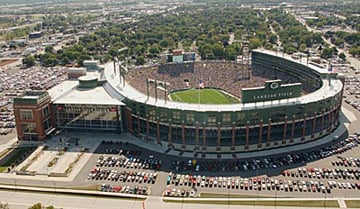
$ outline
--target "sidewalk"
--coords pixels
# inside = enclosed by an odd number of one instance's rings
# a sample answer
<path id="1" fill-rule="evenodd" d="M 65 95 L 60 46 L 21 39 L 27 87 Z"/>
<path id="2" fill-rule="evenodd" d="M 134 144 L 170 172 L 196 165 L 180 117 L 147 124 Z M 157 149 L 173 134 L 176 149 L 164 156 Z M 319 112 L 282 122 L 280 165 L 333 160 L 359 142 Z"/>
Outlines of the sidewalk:
<path id="1" fill-rule="evenodd" d="M 137 199 L 144 199 L 143 203 L 148 208 L 168 208 L 170 207 L 175 208 L 182 207 L 189 208 L 187 207 L 193 208 L 192 205 L 197 208 L 210 207 L 225 208 L 229 205 L 208 204 L 209 201 L 226 201 L 228 202 L 239 201 L 251 202 L 260 201 L 323 201 L 325 198 L 276 198 L 278 197 L 270 198 L 214 198 L 192 198 L 170 197 L 157 197 L 141 195 L 126 194 L 122 193 L 109 192 L 93 191 L 83 190 L 61 189 L 54 187 L 53 188 L 47 187 L 30 187 L 20 186 L 4 185 L 0 185 L 0 189 L 22 191 L 42 192 L 49 193 L 55 193 L 66 194 L 75 195 L 73 194 L 88 196 L 97 196 L 94 198 L 103 197 L 121 197 Z M 326 200 L 333 200 L 337 201 L 340 207 L 338 208 L 347 208 L 347 205 L 345 204 L 345 200 L 359 200 L 359 198 L 326 198 Z M 250 207 L 257 208 L 273 208 L 273 206 L 266 206 L 258 205 L 252 204 L 254 205 L 232 205 L 232 207 L 241 208 L 246 208 Z M 181 201 L 186 201 L 188 200 L 196 201 L 199 203 L 181 203 Z M 175 203 L 167 203 L 162 200 L 171 200 L 178 201 Z M 303 207 L 278 206 L 284 208 L 305 208 Z M 201 201 L 207 202 L 207 204 L 202 204 Z M 317 207 L 305 207 L 308 208 L 319 208 Z"/>
<path id="2" fill-rule="evenodd" d="M 5 143 L 1 144 L 0 143 L 0 159 L 1 161 L 2 157 L 6 157 L 5 156 L 1 156 L 3 154 L 5 154 L 6 150 L 13 147 L 13 146 L 17 144 L 17 137 L 14 137 L 14 138 Z"/>

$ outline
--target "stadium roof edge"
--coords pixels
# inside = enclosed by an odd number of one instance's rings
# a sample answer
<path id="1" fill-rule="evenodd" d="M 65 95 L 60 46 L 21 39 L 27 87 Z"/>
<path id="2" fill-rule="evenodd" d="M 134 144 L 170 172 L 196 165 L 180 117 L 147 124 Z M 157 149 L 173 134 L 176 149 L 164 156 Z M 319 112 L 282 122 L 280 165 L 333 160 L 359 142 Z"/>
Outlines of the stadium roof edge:
<path id="1" fill-rule="evenodd" d="M 340 92 L 342 89 L 343 85 L 340 80 L 336 79 L 332 80 L 330 86 L 327 79 L 323 79 L 323 84 L 321 88 L 316 91 L 306 95 L 300 97 L 273 101 L 259 102 L 255 103 L 239 104 L 223 104 L 219 105 L 203 104 L 192 104 L 170 101 L 166 101 L 162 99 L 156 99 L 152 97 L 148 97 L 143 93 L 134 88 L 127 83 L 123 84 L 119 78 L 119 77 L 114 75 L 113 63 L 109 62 L 104 65 L 105 69 L 104 70 L 105 77 L 109 84 L 124 97 L 134 101 L 142 103 L 159 107 L 182 110 L 189 110 L 202 112 L 203 111 L 227 111 L 231 112 L 257 108 L 264 108 L 286 106 L 297 104 L 303 104 L 313 102 L 319 100 L 319 98 L 329 98 Z M 290 58 L 286 58 L 292 61 L 296 61 Z M 310 67 L 311 69 L 318 70 L 313 67 Z M 263 50 L 259 51 L 263 53 Z M 304 63 L 298 62 L 304 65 Z M 114 72 L 117 74 L 120 72 Z"/>

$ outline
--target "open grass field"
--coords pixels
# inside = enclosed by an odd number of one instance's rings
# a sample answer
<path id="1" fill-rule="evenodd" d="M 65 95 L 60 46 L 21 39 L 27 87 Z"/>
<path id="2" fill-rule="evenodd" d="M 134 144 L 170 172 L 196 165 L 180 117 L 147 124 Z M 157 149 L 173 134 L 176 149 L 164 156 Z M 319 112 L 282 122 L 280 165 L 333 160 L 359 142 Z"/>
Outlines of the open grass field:
<path id="1" fill-rule="evenodd" d="M 188 89 L 190 90 L 177 91 L 170 94 L 171 99 L 174 101 L 188 103 L 213 104 L 228 104 L 239 103 L 239 101 L 238 100 L 227 95 L 216 89 Z"/>
<path id="2" fill-rule="evenodd" d="M 203 192 L 205 193 L 200 193 L 200 198 L 273 198 L 273 196 L 259 196 L 255 195 L 233 194 L 229 194 L 209 193 Z"/>
<path id="3" fill-rule="evenodd" d="M 291 200 L 287 201 L 281 200 L 276 201 L 272 200 L 261 200 L 255 201 L 257 200 L 251 201 L 247 200 L 241 201 L 243 200 L 228 200 L 230 201 L 222 200 L 175 200 L 166 199 L 162 200 L 165 202 L 182 203 L 203 204 L 211 204 L 232 205 L 239 205 L 260 206 L 273 206 L 276 208 L 277 206 L 296 207 L 317 207 L 321 208 L 325 206 L 335 208 L 339 208 L 338 202 L 335 200 L 326 200 L 325 202 L 322 200 L 315 200 L 303 201 Z"/>
<path id="4" fill-rule="evenodd" d="M 22 147 L 24 148 L 19 148 L 12 151 L 14 152 L 9 153 L 9 156 L 5 156 L 6 159 L 0 165 L 0 173 L 3 172 L 5 172 L 8 167 L 9 167 L 18 160 L 18 158 L 28 151 L 34 149 L 30 147 Z M 9 158 L 6 158 L 7 157 Z"/>
<path id="5" fill-rule="evenodd" d="M 345 200 L 345 202 L 348 208 L 359 208 L 360 206 L 360 200 Z"/>

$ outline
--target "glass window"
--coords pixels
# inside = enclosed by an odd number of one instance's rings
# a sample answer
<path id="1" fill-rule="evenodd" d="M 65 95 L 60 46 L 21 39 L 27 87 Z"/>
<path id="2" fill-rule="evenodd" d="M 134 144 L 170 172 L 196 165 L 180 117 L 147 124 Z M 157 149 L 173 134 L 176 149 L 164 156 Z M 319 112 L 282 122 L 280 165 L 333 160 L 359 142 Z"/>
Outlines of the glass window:
<path id="1" fill-rule="evenodd" d="M 161 110 L 160 113 L 160 121 L 163 122 L 168 122 L 168 114 L 167 110 Z"/>
<path id="2" fill-rule="evenodd" d="M 146 113 L 145 106 L 141 105 L 140 108 L 140 117 L 144 117 L 142 118 L 146 117 Z"/>
<path id="3" fill-rule="evenodd" d="M 223 124 L 225 125 L 229 125 L 231 121 L 231 115 L 229 113 L 225 113 L 224 115 L 223 113 Z"/>
<path id="4" fill-rule="evenodd" d="M 208 124 L 211 125 L 216 125 L 216 115 L 208 115 Z"/>
<path id="5" fill-rule="evenodd" d="M 51 129 L 51 125 L 50 120 L 49 118 L 48 120 L 44 121 L 43 126 L 44 124 L 44 129 L 45 131 L 49 129 L 50 127 Z"/>
<path id="6" fill-rule="evenodd" d="M 194 115 L 193 113 L 188 113 L 187 115 L 186 113 L 186 118 L 187 124 L 193 124 L 195 120 Z"/>
<path id="7" fill-rule="evenodd" d="M 173 114 L 173 118 L 174 122 L 179 122 L 180 120 L 180 112 L 176 111 L 174 111 Z"/>
<path id="8" fill-rule="evenodd" d="M 24 120 L 31 120 L 33 119 L 33 115 L 32 110 L 20 110 L 20 118 Z"/>
<path id="9" fill-rule="evenodd" d="M 156 119 L 156 111 L 154 107 L 150 107 L 149 110 L 149 120 L 155 121 Z"/>
<path id="10" fill-rule="evenodd" d="M 258 112 L 255 112 L 251 113 L 251 120 L 253 124 L 255 124 L 259 123 L 259 113 Z"/>
<path id="11" fill-rule="evenodd" d="M 50 110 L 48 105 L 42 109 L 43 115 L 43 117 L 45 117 L 49 115 L 50 114 Z"/>
<path id="12" fill-rule="evenodd" d="M 34 123 L 22 123 L 21 126 L 22 129 L 24 134 L 29 133 L 36 133 L 36 124 Z"/>
<path id="13" fill-rule="evenodd" d="M 238 113 L 237 114 L 237 123 L 238 125 L 242 125 L 246 123 L 245 120 L 245 113 L 244 112 L 240 112 Z"/>

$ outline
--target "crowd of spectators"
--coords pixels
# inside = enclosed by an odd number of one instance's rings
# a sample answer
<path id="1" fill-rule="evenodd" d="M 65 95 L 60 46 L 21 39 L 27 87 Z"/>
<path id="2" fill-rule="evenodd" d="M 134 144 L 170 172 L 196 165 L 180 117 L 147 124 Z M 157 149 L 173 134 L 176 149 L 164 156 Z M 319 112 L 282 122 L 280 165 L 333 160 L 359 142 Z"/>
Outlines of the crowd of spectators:
<path id="1" fill-rule="evenodd" d="M 166 82 L 166 88 L 168 93 L 176 90 L 185 89 L 198 88 L 200 87 L 199 83 L 202 82 L 204 87 L 218 88 L 241 99 L 241 89 L 244 88 L 259 87 L 264 86 L 265 81 L 280 79 L 283 84 L 301 82 L 298 78 L 286 74 L 280 71 L 270 69 L 256 68 L 252 69 L 239 63 L 228 61 L 200 61 L 202 62 L 190 63 L 185 63 L 158 65 L 145 67 L 141 68 L 131 69 L 125 77 L 129 84 L 141 92 L 146 94 L 147 90 L 146 83 L 146 79 L 150 79 L 149 90 L 150 96 L 155 96 L 155 89 L 154 81 L 157 80 L 158 88 L 157 94 L 158 98 L 165 98 L 164 87 L 164 83 Z"/>

